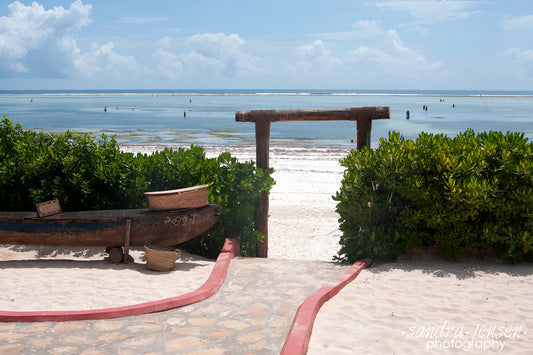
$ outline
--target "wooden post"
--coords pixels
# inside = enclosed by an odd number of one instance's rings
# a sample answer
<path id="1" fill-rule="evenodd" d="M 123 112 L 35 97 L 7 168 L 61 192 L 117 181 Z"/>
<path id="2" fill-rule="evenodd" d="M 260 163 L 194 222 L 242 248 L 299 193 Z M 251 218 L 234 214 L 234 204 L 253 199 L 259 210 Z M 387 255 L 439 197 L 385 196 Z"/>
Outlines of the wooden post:
<path id="1" fill-rule="evenodd" d="M 389 107 L 363 107 L 359 108 L 335 109 L 299 110 L 269 110 L 237 111 L 235 118 L 237 122 L 255 122 L 256 138 L 256 166 L 263 169 L 269 169 L 269 148 L 270 126 L 270 122 L 293 121 L 315 121 L 344 120 L 357 121 L 357 150 L 361 149 L 365 146 L 370 146 L 372 120 L 386 118 L 390 118 L 390 112 Z M 263 243 L 258 243 L 257 247 L 257 256 L 262 257 L 268 257 L 268 220 L 269 196 L 267 191 L 263 191 L 261 197 L 256 203 L 255 218 L 255 229 L 265 236 Z"/>
<path id="2" fill-rule="evenodd" d="M 361 150 L 366 146 L 371 147 L 371 132 L 372 120 L 371 118 L 363 117 L 357 121 L 357 150 Z"/>
<path id="3" fill-rule="evenodd" d="M 264 239 L 263 242 L 257 244 L 257 256 L 262 257 L 268 257 L 268 225 L 269 203 L 269 195 L 268 191 L 262 191 L 261 196 L 256 202 L 255 213 L 255 226 L 257 231 L 264 235 Z M 269 148 L 270 126 L 270 121 L 266 119 L 255 121 L 256 139 L 256 161 L 257 167 L 265 170 L 269 170 Z"/>
<path id="4" fill-rule="evenodd" d="M 128 263 L 129 259 L 130 240 L 131 236 L 131 220 L 127 218 L 126 223 L 126 228 L 124 245 L 123 249 L 124 249 L 123 263 Z"/>

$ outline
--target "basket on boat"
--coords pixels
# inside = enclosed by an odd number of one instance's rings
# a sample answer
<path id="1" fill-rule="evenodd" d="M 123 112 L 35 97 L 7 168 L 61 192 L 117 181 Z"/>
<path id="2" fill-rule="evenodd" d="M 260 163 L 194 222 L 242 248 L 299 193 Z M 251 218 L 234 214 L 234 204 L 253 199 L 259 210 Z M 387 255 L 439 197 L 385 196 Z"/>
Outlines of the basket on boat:
<path id="1" fill-rule="evenodd" d="M 174 266 L 175 262 L 180 254 L 179 250 L 171 248 L 156 246 L 151 246 L 149 243 L 144 246 L 146 254 L 146 268 L 150 270 L 157 271 L 170 271 Z"/>
<path id="2" fill-rule="evenodd" d="M 171 210 L 185 208 L 194 208 L 206 206 L 208 204 L 207 193 L 207 187 L 212 184 L 205 184 L 196 186 L 173 190 L 146 192 L 145 193 L 148 199 L 149 206 L 149 210 L 154 211 L 158 211 Z"/>

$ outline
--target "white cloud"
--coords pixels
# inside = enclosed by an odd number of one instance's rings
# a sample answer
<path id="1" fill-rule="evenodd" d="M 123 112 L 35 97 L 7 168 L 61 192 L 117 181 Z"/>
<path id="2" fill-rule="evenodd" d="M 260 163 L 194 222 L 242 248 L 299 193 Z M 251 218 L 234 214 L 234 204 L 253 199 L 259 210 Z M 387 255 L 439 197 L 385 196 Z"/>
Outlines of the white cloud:
<path id="1" fill-rule="evenodd" d="M 117 78 L 124 75 L 130 76 L 139 72 L 141 68 L 133 57 L 123 56 L 114 51 L 113 42 L 102 45 L 93 44 L 89 51 L 83 52 L 78 48 L 76 36 L 79 31 L 91 23 L 90 14 L 93 5 L 84 5 L 81 0 L 75 0 L 67 10 L 60 6 L 47 10 L 41 5 L 34 1 L 29 7 L 17 1 L 8 6 L 9 15 L 0 17 L 0 77 L 65 78 Z"/>
<path id="2" fill-rule="evenodd" d="M 392 43 L 392 47 L 395 53 L 401 61 L 412 63 L 425 64 L 427 63 L 424 57 L 413 50 L 407 47 L 403 42 L 400 37 L 395 30 L 389 30 L 387 33 L 388 40 Z"/>
<path id="3" fill-rule="evenodd" d="M 400 11 L 404 11 L 409 13 L 413 21 L 417 24 L 422 24 L 426 25 L 434 23 L 441 23 L 461 19 L 465 19 L 478 12 L 472 10 L 474 3 L 473 1 L 463 1 L 459 0 L 455 1 L 451 0 L 407 0 L 403 1 L 375 1 L 374 6 L 385 10 Z"/>
<path id="4" fill-rule="evenodd" d="M 173 42 L 172 38 L 168 36 L 166 36 L 164 37 L 158 41 L 157 42 L 158 46 L 164 49 L 167 49 L 171 47 Z"/>
<path id="5" fill-rule="evenodd" d="M 197 71 L 203 72 L 208 70 L 214 73 L 222 72 L 224 68 L 224 63 L 216 58 L 209 57 L 202 55 L 195 51 L 192 51 L 186 54 L 180 55 L 181 60 L 186 66 L 189 69 L 188 72 Z"/>
<path id="6" fill-rule="evenodd" d="M 154 55 L 154 59 L 156 63 L 156 68 L 158 73 L 162 78 L 167 79 L 176 79 L 180 77 L 183 73 L 183 67 L 177 56 L 173 54 L 162 49 L 158 49 Z"/>
<path id="7" fill-rule="evenodd" d="M 240 38 L 238 34 L 230 34 L 229 36 L 223 33 L 205 33 L 191 36 L 188 41 L 188 44 L 192 46 L 197 53 L 203 56 L 217 59 L 223 61 L 236 56 L 241 51 L 241 47 L 245 42 Z"/>
<path id="8" fill-rule="evenodd" d="M 388 66 L 396 71 L 406 68 L 418 67 L 422 70 L 433 68 L 439 64 L 429 64 L 423 55 L 406 45 L 395 30 L 387 30 L 382 28 L 380 22 L 373 20 L 360 20 L 353 24 L 352 31 L 322 34 L 316 35 L 326 39 L 328 46 L 323 40 L 317 40 L 312 44 L 298 48 L 298 54 L 308 62 L 307 69 L 321 69 L 341 70 L 338 65 L 343 65 L 345 69 L 349 68 L 351 72 L 388 71 Z"/>
<path id="9" fill-rule="evenodd" d="M 394 30 L 385 30 L 376 21 L 360 21 L 353 25 L 353 28 L 357 30 L 357 34 L 354 38 L 354 43 L 359 45 L 356 49 L 348 51 L 348 61 L 355 61 L 360 64 L 364 61 L 366 66 L 378 68 L 382 71 L 381 64 L 393 66 L 396 70 L 402 66 L 420 66 L 422 69 L 428 66 L 427 62 L 424 56 L 418 53 L 413 49 L 408 47 L 403 41 L 398 33 Z"/>
<path id="10" fill-rule="evenodd" d="M 332 55 L 331 50 L 329 50 L 321 40 L 316 40 L 310 45 L 306 45 L 302 46 L 297 49 L 297 54 L 304 60 L 304 64 L 307 68 L 307 70 L 316 71 L 320 71 L 324 70 L 328 71 L 332 69 L 336 64 L 340 64 L 340 60 Z"/>
<path id="11" fill-rule="evenodd" d="M 533 30 L 533 15 L 526 15 L 518 17 L 517 17 L 505 20 L 503 23 L 504 28 L 509 30 L 524 31 L 528 31 Z"/>
<path id="12" fill-rule="evenodd" d="M 422 74 L 439 66 L 439 64 L 429 64 L 423 55 L 418 53 L 404 44 L 397 32 L 393 30 L 386 31 L 373 29 L 373 41 L 366 41 L 355 49 L 348 52 L 346 62 L 351 65 L 352 69 L 361 75 L 366 76 L 374 75 L 391 76 L 405 75 L 407 73 L 414 75 L 417 73 Z"/>
<path id="13" fill-rule="evenodd" d="M 378 33 L 382 31 L 380 25 L 377 21 L 373 20 L 360 20 L 355 23 L 352 26 L 353 29 L 359 31 L 363 31 L 367 33 Z"/>
<path id="14" fill-rule="evenodd" d="M 210 70 L 217 74 L 222 73 L 225 78 L 234 78 L 243 73 L 251 72 L 255 72 L 257 67 L 256 60 L 242 49 L 245 42 L 238 34 L 233 34 L 227 35 L 223 33 L 205 33 L 191 36 L 187 41 L 187 45 L 191 47 L 192 51 L 183 56 L 183 61 L 188 63 L 191 69 L 198 69 L 200 68 Z"/>
<path id="15" fill-rule="evenodd" d="M 311 45 L 303 46 L 298 48 L 299 57 L 305 59 L 306 63 L 297 67 L 303 77 L 309 77 L 316 73 L 325 74 L 319 77 L 315 75 L 320 81 L 316 85 L 320 85 L 325 80 L 334 78 L 340 83 L 350 83 L 365 87 L 378 86 L 403 86 L 407 80 L 425 80 L 430 77 L 441 64 L 428 61 L 425 56 L 405 43 L 396 31 L 384 29 L 378 21 L 370 20 L 361 20 L 353 24 L 351 31 L 334 33 L 318 34 L 322 39 L 314 41 Z"/>
<path id="16" fill-rule="evenodd" d="M 94 42 L 90 51 L 79 55 L 75 62 L 77 70 L 79 71 L 80 76 L 94 79 L 101 78 L 122 78 L 131 75 L 135 75 L 141 72 L 142 68 L 137 62 L 134 57 L 120 55 L 113 50 L 114 44 L 110 42 L 109 43 L 99 46 Z"/>
<path id="17" fill-rule="evenodd" d="M 72 69 L 72 59 L 78 52 L 73 34 L 78 30 L 90 24 L 89 14 L 91 10 L 91 5 L 83 5 L 81 0 L 76 0 L 67 10 L 60 6 L 47 11 L 42 6 L 35 2 L 30 6 L 26 6 L 17 1 L 7 6 L 9 15 L 0 17 L 0 76 L 5 77 L 23 73 L 38 76 L 42 74 L 63 77 L 68 75 L 68 71 Z"/>
<path id="18" fill-rule="evenodd" d="M 392 56 L 378 49 L 372 48 L 365 46 L 360 46 L 354 50 L 348 52 L 348 59 L 358 62 L 362 62 L 373 63 L 374 65 L 378 64 L 391 64 L 394 60 Z"/>

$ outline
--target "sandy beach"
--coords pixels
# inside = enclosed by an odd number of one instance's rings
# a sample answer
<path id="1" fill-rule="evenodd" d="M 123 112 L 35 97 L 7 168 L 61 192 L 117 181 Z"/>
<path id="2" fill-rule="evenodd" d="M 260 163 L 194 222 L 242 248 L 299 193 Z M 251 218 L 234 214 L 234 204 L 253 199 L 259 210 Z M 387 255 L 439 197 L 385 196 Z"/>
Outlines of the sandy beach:
<path id="1" fill-rule="evenodd" d="M 143 248 L 135 248 L 131 253 L 136 262 L 125 265 L 114 265 L 102 261 L 106 255 L 102 248 L 75 249 L 16 246 L 0 246 L 0 278 L 5 291 L 0 296 L 0 309 L 14 311 L 65 310 L 80 310 L 113 307 L 163 299 L 186 293 L 196 289 L 206 281 L 214 265 L 214 260 L 207 260 L 192 254 L 181 253 L 173 272 L 162 273 L 146 270 Z M 338 249 L 339 234 L 334 202 L 331 198 L 340 184 L 343 172 L 337 160 L 349 151 L 345 148 L 291 148 L 271 147 L 271 166 L 275 168 L 276 184 L 270 195 L 269 248 L 269 257 L 278 259 L 331 261 Z M 206 155 L 210 157 L 217 156 L 223 151 L 228 150 L 241 161 L 255 160 L 255 146 L 224 147 L 220 146 L 206 146 Z M 149 153 L 162 147 L 136 145 L 123 147 L 123 151 Z M 27 282 L 28 278 L 32 280 L 30 288 Z"/>
<path id="2" fill-rule="evenodd" d="M 510 265 L 493 259 L 472 258 L 459 262 L 452 262 L 429 253 L 419 253 L 406 256 L 397 262 L 373 265 L 322 307 L 315 322 L 309 348 L 309 354 L 331 354 L 366 353 L 382 354 L 435 353 L 483 353 L 487 352 L 528 353 L 533 347 L 533 306 L 530 299 L 533 289 L 533 264 Z M 142 249 L 132 251 L 136 263 L 127 265 L 112 265 L 102 262 L 104 255 L 100 250 L 70 250 L 1 246 L 0 251 L 0 278 L 5 291 L 0 296 L 0 310 L 20 310 L 89 309 L 131 304 L 169 297 L 198 288 L 207 278 L 215 262 L 184 253 L 178 260 L 174 272 L 156 273 L 145 269 Z M 348 148 L 301 148 L 272 146 L 269 164 L 276 169 L 274 176 L 276 184 L 270 194 L 269 257 L 274 259 L 331 261 L 339 248 L 338 242 L 340 235 L 334 201 L 330 198 L 339 189 L 343 171 L 338 161 L 348 153 Z M 255 147 L 245 146 L 226 147 L 213 146 L 205 148 L 207 156 L 217 156 L 221 150 L 228 150 L 240 160 L 255 160 Z M 149 152 L 159 147 L 154 146 L 123 146 L 124 151 Z"/>
<path id="3" fill-rule="evenodd" d="M 182 252 L 172 272 L 159 272 L 146 270 L 145 251 L 141 248 L 132 249 L 130 253 L 135 259 L 135 263 L 121 264 L 113 264 L 103 261 L 107 254 L 100 248 L 72 248 L 68 249 L 49 247 L 4 246 L 0 250 L 0 278 L 4 290 L 0 295 L 0 309 L 12 311 L 47 311 L 86 310 L 125 306 L 172 297 L 190 292 L 201 286 L 207 279 L 214 266 L 214 261 L 204 259 L 198 256 Z"/>
<path id="4" fill-rule="evenodd" d="M 481 354 L 491 353 L 530 354 L 533 347 L 533 307 L 530 294 L 533 290 L 533 268 L 531 264 L 511 265 L 495 260 L 484 260 L 473 258 L 459 262 L 450 261 L 430 253 L 401 258 L 398 262 L 376 265 L 362 271 L 358 278 L 340 291 L 331 301 L 325 303 L 318 313 L 309 345 L 308 354 L 404 354 L 427 353 L 437 354 L 458 353 Z"/>

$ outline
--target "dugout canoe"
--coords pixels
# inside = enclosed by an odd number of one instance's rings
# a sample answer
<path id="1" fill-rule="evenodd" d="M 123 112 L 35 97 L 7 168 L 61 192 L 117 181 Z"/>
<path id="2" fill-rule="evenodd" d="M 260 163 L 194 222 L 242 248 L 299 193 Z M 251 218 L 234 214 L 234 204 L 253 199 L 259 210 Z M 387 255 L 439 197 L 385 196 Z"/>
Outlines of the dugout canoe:
<path id="1" fill-rule="evenodd" d="M 0 212 L 0 244 L 42 246 L 71 247 L 116 247 L 143 246 L 148 243 L 160 246 L 175 246 L 190 240 L 201 234 L 214 225 L 218 221 L 220 209 L 218 205 L 210 204 L 202 207 L 160 211 L 150 211 L 146 209 L 103 210 L 93 211 L 63 212 L 45 217 L 38 217 L 37 212 Z"/>

